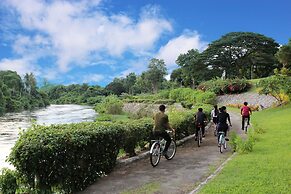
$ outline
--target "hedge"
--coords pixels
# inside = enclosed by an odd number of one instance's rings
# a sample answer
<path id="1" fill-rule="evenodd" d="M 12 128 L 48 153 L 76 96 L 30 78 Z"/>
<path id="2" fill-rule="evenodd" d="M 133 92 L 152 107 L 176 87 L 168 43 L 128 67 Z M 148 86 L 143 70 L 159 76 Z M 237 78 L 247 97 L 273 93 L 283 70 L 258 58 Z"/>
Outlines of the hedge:
<path id="1" fill-rule="evenodd" d="M 35 125 L 31 128 L 21 134 L 12 151 L 9 157 L 9 161 L 13 164 L 20 174 L 24 176 L 28 183 L 29 187 L 50 191 L 57 189 L 63 193 L 72 193 L 83 189 L 114 168 L 119 150 L 122 148 L 131 156 L 135 155 L 134 149 L 138 146 L 150 141 L 152 138 L 151 133 L 153 126 L 153 118 L 144 118 L 146 119 L 134 120 L 123 122 L 87 122 L 75 124 L 71 124 L 44 126 Z M 186 136 L 194 133 L 193 117 L 197 107 L 195 109 L 181 112 L 173 111 L 168 112 L 170 122 L 173 127 L 177 129 L 175 138 L 180 139 Z M 205 108 L 206 114 L 209 115 L 209 108 Z M 209 107 L 210 105 L 203 106 L 202 104 L 198 107 Z M 35 178 L 38 180 L 35 184 Z"/>
<path id="2" fill-rule="evenodd" d="M 43 126 L 35 126 L 23 133 L 16 143 L 10 155 L 9 160 L 15 167 L 27 180 L 30 187 L 34 187 L 36 177 L 38 181 L 36 188 L 43 190 L 51 190 L 52 187 L 60 187 L 65 193 L 69 193 L 83 189 L 93 182 L 104 173 L 110 172 L 114 167 L 119 149 L 121 145 L 123 134 L 120 127 L 114 127 L 119 125 L 100 125 L 93 123 L 80 123 L 78 124 L 54 125 L 49 127 Z"/>

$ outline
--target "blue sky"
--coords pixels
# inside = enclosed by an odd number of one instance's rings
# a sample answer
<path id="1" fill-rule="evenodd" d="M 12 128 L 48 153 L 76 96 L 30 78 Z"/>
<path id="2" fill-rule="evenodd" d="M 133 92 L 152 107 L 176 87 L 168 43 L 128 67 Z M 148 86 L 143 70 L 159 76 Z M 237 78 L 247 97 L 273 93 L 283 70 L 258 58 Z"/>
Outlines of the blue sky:
<path id="1" fill-rule="evenodd" d="M 88 83 L 105 86 L 115 77 L 123 77 L 132 72 L 139 74 L 146 70 L 149 60 L 154 57 L 165 60 L 169 73 L 177 67 L 175 61 L 179 54 L 184 53 L 193 48 L 203 51 L 209 43 L 220 38 L 225 33 L 237 31 L 247 31 L 259 33 L 272 38 L 280 44 L 286 44 L 291 36 L 291 0 L 246 0 L 242 1 L 236 0 L 205 0 L 201 1 L 189 0 L 94 0 L 72 1 L 50 0 L 1 0 L 0 5 L 0 70 L 13 70 L 22 75 L 28 72 L 33 72 L 39 80 L 45 78 L 50 82 L 57 84 Z"/>

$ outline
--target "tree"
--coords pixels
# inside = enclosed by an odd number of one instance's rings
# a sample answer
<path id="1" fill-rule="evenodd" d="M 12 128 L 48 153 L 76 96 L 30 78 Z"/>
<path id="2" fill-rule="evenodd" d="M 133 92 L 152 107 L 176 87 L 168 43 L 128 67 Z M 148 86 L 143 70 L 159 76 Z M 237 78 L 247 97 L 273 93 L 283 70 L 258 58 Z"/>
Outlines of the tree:
<path id="1" fill-rule="evenodd" d="M 27 72 L 24 77 L 24 88 L 26 92 L 30 95 L 34 95 L 36 94 L 37 86 L 36 80 L 34 74 L 32 73 L 28 74 Z"/>
<path id="2" fill-rule="evenodd" d="M 126 92 L 126 88 L 124 87 L 123 80 L 119 78 L 115 78 L 114 80 L 105 87 L 105 89 L 110 91 L 113 94 L 117 95 L 121 95 L 122 93 Z"/>
<path id="3" fill-rule="evenodd" d="M 182 68 L 178 68 L 178 69 L 173 70 L 170 77 L 170 81 L 177 83 L 181 86 L 183 85 L 183 75 Z"/>
<path id="4" fill-rule="evenodd" d="M 276 98 L 280 105 L 284 103 L 289 101 L 289 96 L 287 96 L 291 94 L 291 77 L 278 74 L 278 75 L 271 76 L 267 78 L 263 79 L 260 80 L 257 85 L 259 86 L 259 93 L 262 94 L 268 94 Z"/>
<path id="5" fill-rule="evenodd" d="M 259 64 L 267 68 L 260 68 L 262 74 L 256 76 L 262 77 L 270 74 L 269 68 L 274 69 L 279 65 L 273 62 L 275 61 L 274 57 L 275 54 L 278 50 L 278 44 L 272 39 L 260 34 L 249 32 L 232 32 L 223 36 L 219 39 L 211 43 L 207 49 L 201 55 L 204 63 L 212 68 L 217 72 L 218 76 L 224 71 L 226 72 L 226 78 L 242 77 L 246 77 L 251 78 L 252 74 L 251 72 L 257 68 L 256 64 L 258 60 L 263 62 Z M 272 60 L 269 60 L 271 56 Z"/>
<path id="6" fill-rule="evenodd" d="M 290 69 L 291 67 L 291 39 L 289 39 L 289 41 L 287 45 L 283 45 L 276 54 L 276 58 L 280 61 L 279 62 L 283 64 L 283 68 L 285 68 Z"/>
<path id="7" fill-rule="evenodd" d="M 153 58 L 152 60 L 151 58 L 149 65 L 148 64 L 148 69 L 145 73 L 144 71 L 144 78 L 151 84 L 151 88 L 153 93 L 157 93 L 158 90 L 164 80 L 164 76 L 167 75 L 167 71 L 166 66 L 164 60 Z"/>
<path id="8" fill-rule="evenodd" d="M 124 80 L 124 86 L 127 92 L 127 93 L 132 94 L 133 94 L 133 88 L 132 88 L 136 82 L 137 78 L 136 74 L 135 73 L 132 73 L 128 74 Z"/>
<path id="9" fill-rule="evenodd" d="M 185 86 L 189 86 L 193 88 L 200 82 L 206 79 L 207 75 L 210 70 L 207 68 L 206 64 L 202 63 L 200 59 L 200 54 L 198 50 L 196 49 L 191 49 L 185 54 L 180 54 L 177 59 L 176 62 L 181 68 L 181 76 L 183 81 L 182 81 Z M 173 72 L 176 73 L 178 72 Z"/>

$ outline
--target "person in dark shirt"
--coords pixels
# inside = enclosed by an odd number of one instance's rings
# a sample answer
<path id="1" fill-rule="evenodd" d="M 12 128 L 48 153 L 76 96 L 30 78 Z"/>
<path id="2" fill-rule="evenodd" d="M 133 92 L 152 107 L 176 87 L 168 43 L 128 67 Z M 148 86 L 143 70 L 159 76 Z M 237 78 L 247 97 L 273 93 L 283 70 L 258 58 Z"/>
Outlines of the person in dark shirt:
<path id="1" fill-rule="evenodd" d="M 165 109 L 166 109 L 165 105 L 160 105 L 159 108 L 160 112 L 156 113 L 154 117 L 154 122 L 153 135 L 156 137 L 161 137 L 165 139 L 166 141 L 165 150 L 164 148 L 163 154 L 166 158 L 167 156 L 166 154 L 171 142 L 171 138 L 169 134 L 165 131 L 168 130 L 173 130 L 171 131 L 175 132 L 175 129 L 172 128 L 169 123 L 168 115 L 165 114 Z"/>
<path id="2" fill-rule="evenodd" d="M 218 114 L 218 132 L 223 131 L 225 134 L 226 137 L 227 133 L 228 127 L 227 120 L 229 124 L 231 127 L 232 125 L 230 119 L 230 115 L 226 112 L 226 108 L 227 107 L 223 106 L 220 108 L 220 112 Z M 218 135 L 218 139 L 219 141 L 219 137 Z"/>
<path id="3" fill-rule="evenodd" d="M 198 112 L 194 115 L 195 125 L 196 130 L 195 135 L 195 142 L 197 139 L 199 127 L 200 125 L 202 129 L 202 137 L 205 137 L 205 121 L 207 121 L 207 118 L 205 113 L 204 113 L 202 108 L 198 108 Z"/>

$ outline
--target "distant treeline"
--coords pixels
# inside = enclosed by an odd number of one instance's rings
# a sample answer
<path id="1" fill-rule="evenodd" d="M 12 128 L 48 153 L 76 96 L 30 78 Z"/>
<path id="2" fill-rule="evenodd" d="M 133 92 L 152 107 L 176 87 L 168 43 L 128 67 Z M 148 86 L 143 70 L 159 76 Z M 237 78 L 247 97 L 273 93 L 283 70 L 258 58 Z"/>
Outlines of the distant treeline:
<path id="1" fill-rule="evenodd" d="M 24 110 L 30 110 L 34 108 L 43 107 L 49 105 L 49 100 L 47 94 L 44 92 L 38 91 L 36 80 L 32 73 L 25 75 L 23 79 L 14 71 L 0 71 L 0 116 L 7 112 L 14 112 Z"/>

